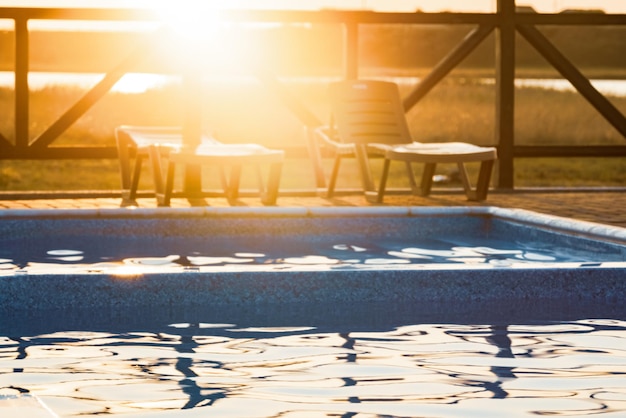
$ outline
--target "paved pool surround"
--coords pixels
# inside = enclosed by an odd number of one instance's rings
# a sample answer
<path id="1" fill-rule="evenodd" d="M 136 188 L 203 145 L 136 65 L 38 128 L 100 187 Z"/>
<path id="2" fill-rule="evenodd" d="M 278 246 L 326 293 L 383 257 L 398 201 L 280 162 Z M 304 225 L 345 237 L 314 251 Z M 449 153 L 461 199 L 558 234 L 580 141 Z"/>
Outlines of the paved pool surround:
<path id="1" fill-rule="evenodd" d="M 367 266 L 289 265 L 266 265 L 219 267 L 154 267 L 130 274 L 113 274 L 108 270 L 66 271 L 34 274 L 26 270 L 0 271 L 0 312 L 10 313 L 65 309 L 157 309 L 201 306 L 229 310 L 245 307 L 276 305 L 323 306 L 354 305 L 370 303 L 390 306 L 394 304 L 418 306 L 423 310 L 459 309 L 464 306 L 528 306 L 557 304 L 575 310 L 577 306 L 604 304 L 621 307 L 626 299 L 626 229 L 515 210 L 487 207 L 438 208 L 434 207 L 300 208 L 206 208 L 187 208 L 64 210 L 9 210 L 0 212 L 0 230 L 4 236 L 50 239 L 56 231 L 93 237 L 94 245 L 104 236 L 135 236 L 152 243 L 173 234 L 210 240 L 218 245 L 232 238 L 262 237 L 269 243 L 279 238 L 286 242 L 297 236 L 313 240 L 336 238 L 334 242 L 344 242 L 343 236 L 364 236 L 373 241 L 390 236 L 412 234 L 423 236 L 446 234 L 526 241 L 539 241 L 546 244 L 588 251 L 590 258 L 584 262 L 555 265 L 539 263 L 525 267 L 516 266 L 468 265 L 457 263 Z"/>

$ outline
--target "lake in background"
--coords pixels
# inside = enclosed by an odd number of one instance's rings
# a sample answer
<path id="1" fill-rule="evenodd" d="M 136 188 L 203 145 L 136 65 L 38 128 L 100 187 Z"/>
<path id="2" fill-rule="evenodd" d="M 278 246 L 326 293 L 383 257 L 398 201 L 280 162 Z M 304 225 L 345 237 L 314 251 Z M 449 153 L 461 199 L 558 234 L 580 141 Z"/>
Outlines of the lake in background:
<path id="1" fill-rule="evenodd" d="M 29 77 L 29 83 L 31 90 L 37 90 L 52 86 L 78 86 L 86 89 L 94 85 L 103 78 L 105 74 L 91 73 L 70 73 L 30 72 Z M 143 93 L 149 89 L 161 87 L 178 82 L 180 77 L 176 76 L 144 73 L 128 73 L 113 87 L 112 91 L 116 92 L 134 94 Z M 562 91 L 576 91 L 567 79 L 516 79 L 515 83 L 518 88 L 538 88 Z M 605 79 L 601 80 L 590 80 L 593 86 L 604 95 L 620 97 L 626 97 L 626 80 L 618 80 Z M 326 83 L 337 80 L 337 77 L 290 77 L 284 79 L 296 83 L 309 83 L 313 81 L 322 83 Z M 12 88 L 14 84 L 14 72 L 0 72 L 0 87 Z M 386 80 L 395 82 L 399 84 L 416 84 L 421 80 L 417 77 L 380 77 Z M 235 76 L 222 76 L 219 81 L 228 82 L 249 82 L 253 79 L 248 76 Z M 495 83 L 494 79 L 481 77 L 480 81 L 486 84 L 491 84 Z"/>

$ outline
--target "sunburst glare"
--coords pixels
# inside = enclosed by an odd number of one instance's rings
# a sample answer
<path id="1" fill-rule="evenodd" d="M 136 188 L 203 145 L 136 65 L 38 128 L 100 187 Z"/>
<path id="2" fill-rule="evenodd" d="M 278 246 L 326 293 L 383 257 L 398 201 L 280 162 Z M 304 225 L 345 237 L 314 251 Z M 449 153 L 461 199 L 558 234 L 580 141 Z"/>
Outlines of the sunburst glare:
<path id="1" fill-rule="evenodd" d="M 220 8 L 216 2 L 208 1 L 186 0 L 158 0 L 149 3 L 149 7 L 154 9 L 167 27 L 171 28 L 174 32 L 188 40 L 205 40 L 214 36 L 221 22 Z"/>
<path id="2" fill-rule="evenodd" d="M 161 27 L 166 35 L 166 39 L 158 37 L 159 47 L 165 57 L 171 58 L 189 68 L 189 64 L 193 62 L 193 67 L 206 73 L 232 73 L 233 69 L 240 68 L 243 57 L 249 56 L 249 48 L 246 41 L 245 30 L 224 19 L 226 9 L 230 5 L 215 1 L 179 0 L 159 0 L 147 2 L 146 6 L 154 10 L 161 22 Z"/>

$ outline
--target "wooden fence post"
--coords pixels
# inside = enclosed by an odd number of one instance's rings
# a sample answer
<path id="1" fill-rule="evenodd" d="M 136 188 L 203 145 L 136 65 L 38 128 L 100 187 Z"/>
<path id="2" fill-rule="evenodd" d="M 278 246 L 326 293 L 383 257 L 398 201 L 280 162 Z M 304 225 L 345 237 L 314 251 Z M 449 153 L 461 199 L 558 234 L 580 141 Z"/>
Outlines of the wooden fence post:
<path id="1" fill-rule="evenodd" d="M 498 20 L 498 29 L 496 33 L 496 140 L 498 146 L 498 156 L 497 187 L 503 189 L 514 189 L 514 147 L 515 143 L 514 134 L 515 52 L 515 6 L 515 0 L 498 0 L 497 6 Z"/>
<path id="2" fill-rule="evenodd" d="M 29 86 L 28 82 L 29 62 L 29 41 L 28 18 L 15 19 L 15 96 L 15 147 L 19 149 L 27 149 L 29 145 Z"/>

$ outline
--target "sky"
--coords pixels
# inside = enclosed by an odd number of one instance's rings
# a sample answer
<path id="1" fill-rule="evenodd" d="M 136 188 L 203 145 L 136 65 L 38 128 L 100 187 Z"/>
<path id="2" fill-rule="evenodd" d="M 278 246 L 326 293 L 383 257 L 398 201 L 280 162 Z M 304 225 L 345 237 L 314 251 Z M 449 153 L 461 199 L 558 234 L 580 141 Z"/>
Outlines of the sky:
<path id="1" fill-rule="evenodd" d="M 423 12 L 451 11 L 474 12 L 490 12 L 495 10 L 496 0 L 223 0 L 211 2 L 217 5 L 222 4 L 226 8 L 241 8 L 300 9 L 336 8 L 351 9 L 367 9 L 384 12 L 398 11 L 403 12 L 412 12 L 420 8 Z M 550 13 L 557 12 L 567 9 L 582 9 L 587 8 L 602 9 L 609 13 L 626 13 L 626 0 L 517 0 L 517 5 L 529 5 L 539 12 Z M 158 3 L 158 0 L 0 0 L 0 7 L 133 7 Z M 170 0 L 172 4 L 180 3 L 180 0 Z M 195 3 L 200 3 L 208 0 L 199 0 Z"/>

